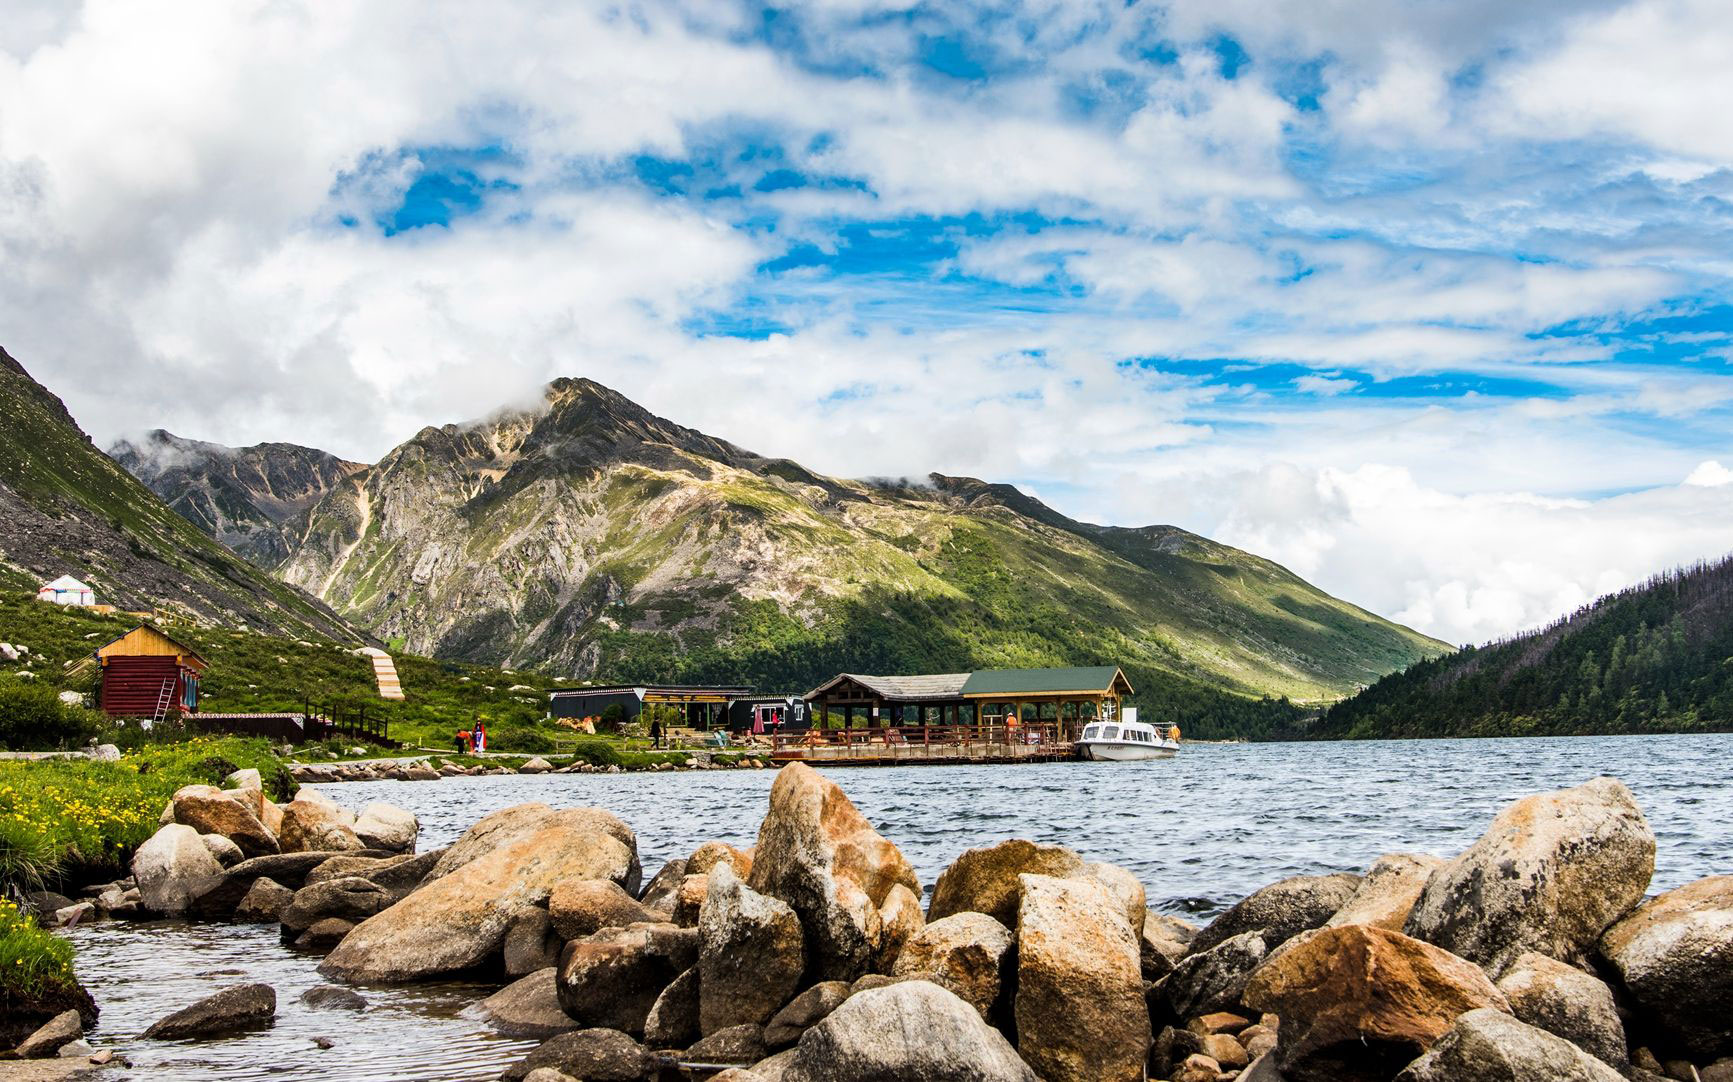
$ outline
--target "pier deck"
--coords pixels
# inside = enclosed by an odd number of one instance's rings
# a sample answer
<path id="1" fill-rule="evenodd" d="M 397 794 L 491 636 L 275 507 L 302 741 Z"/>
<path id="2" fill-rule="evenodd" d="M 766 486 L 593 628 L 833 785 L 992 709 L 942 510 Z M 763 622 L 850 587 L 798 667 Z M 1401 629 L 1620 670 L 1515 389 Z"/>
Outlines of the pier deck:
<path id="1" fill-rule="evenodd" d="M 1073 746 L 1052 724 L 1031 724 L 1008 727 L 1000 725 L 914 726 L 850 730 L 810 730 L 775 734 L 771 759 L 778 762 L 800 761 L 815 765 L 918 765 L 1003 764 L 1063 761 L 1073 757 Z"/>

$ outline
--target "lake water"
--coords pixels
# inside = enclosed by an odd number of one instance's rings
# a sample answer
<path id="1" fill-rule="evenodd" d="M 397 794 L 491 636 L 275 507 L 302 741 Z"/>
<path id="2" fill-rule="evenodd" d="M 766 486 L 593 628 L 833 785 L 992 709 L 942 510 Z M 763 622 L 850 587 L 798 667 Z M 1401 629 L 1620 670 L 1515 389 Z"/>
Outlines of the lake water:
<path id="1" fill-rule="evenodd" d="M 1069 763 L 1000 767 L 837 768 L 829 772 L 873 823 L 908 854 L 926 887 L 962 849 L 1016 836 L 1067 844 L 1091 859 L 1118 863 L 1138 874 L 1156 908 L 1201 922 L 1261 886 L 1290 875 L 1363 870 L 1382 852 L 1407 851 L 1453 856 L 1476 838 L 1501 806 L 1518 797 L 1611 774 L 1633 788 L 1658 838 L 1656 891 L 1733 869 L 1733 735 L 1188 746 L 1173 760 L 1137 764 Z M 491 989 L 463 984 L 363 990 L 372 1005 L 366 1013 L 307 1011 L 296 997 L 317 983 L 317 958 L 282 948 L 271 927 L 103 924 L 71 932 L 80 949 L 78 969 L 104 1012 L 92 1041 L 123 1050 L 150 1077 L 241 1079 L 317 1077 L 329 1081 L 493 1078 L 534 1042 L 504 1041 L 456 1012 Z M 767 770 L 615 775 L 543 775 L 343 784 L 318 787 L 348 807 L 383 799 L 415 812 L 421 818 L 423 850 L 449 843 L 487 812 L 525 801 L 606 807 L 635 828 L 647 877 L 663 862 L 713 838 L 752 845 L 775 772 Z M 279 991 L 279 1022 L 268 1032 L 205 1044 L 161 1045 L 130 1040 L 153 1020 L 221 986 L 248 980 L 265 980 Z M 330 1051 L 314 1046 L 317 1035 L 336 1042 Z"/>

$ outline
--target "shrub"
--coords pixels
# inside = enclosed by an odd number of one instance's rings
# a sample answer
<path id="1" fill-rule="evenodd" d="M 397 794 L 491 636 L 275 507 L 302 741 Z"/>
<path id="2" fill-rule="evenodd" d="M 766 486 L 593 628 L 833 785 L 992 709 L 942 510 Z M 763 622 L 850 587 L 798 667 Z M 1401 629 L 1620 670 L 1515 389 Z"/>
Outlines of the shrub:
<path id="1" fill-rule="evenodd" d="M 488 736 L 489 750 L 523 752 L 533 754 L 547 754 L 556 751 L 556 745 L 551 736 L 534 728 L 520 725 L 504 724 L 491 729 Z"/>
<path id="2" fill-rule="evenodd" d="M 14 680 L 0 681 L 0 746 L 10 750 L 44 750 L 81 746 L 102 730 L 97 714 L 82 707 L 61 702 L 55 689 Z"/>

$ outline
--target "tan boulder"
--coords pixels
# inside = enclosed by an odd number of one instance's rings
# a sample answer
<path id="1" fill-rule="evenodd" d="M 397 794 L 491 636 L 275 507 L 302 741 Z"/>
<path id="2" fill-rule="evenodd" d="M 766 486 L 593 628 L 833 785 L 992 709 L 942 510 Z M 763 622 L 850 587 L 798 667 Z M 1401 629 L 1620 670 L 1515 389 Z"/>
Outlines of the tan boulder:
<path id="1" fill-rule="evenodd" d="M 353 829 L 353 815 L 330 800 L 308 787 L 302 787 L 291 802 L 282 806 L 282 826 L 278 837 L 283 852 L 350 851 L 365 848 Z"/>
<path id="2" fill-rule="evenodd" d="M 267 799 L 261 799 L 259 807 L 258 816 L 265 827 L 280 839 L 283 822 L 283 811 L 281 806 Z"/>
<path id="3" fill-rule="evenodd" d="M 548 967 L 525 976 L 463 1011 L 465 1016 L 478 1018 L 505 1037 L 545 1039 L 577 1028 L 577 1024 L 564 1013 L 558 1001 L 554 967 Z"/>
<path id="4" fill-rule="evenodd" d="M 174 817 L 176 822 L 193 828 L 203 834 L 212 834 L 230 838 L 247 858 L 280 852 L 278 840 L 246 805 L 230 798 L 217 788 L 205 785 L 190 785 L 177 790 L 173 798 Z"/>
<path id="5" fill-rule="evenodd" d="M 1147 894 L 1142 884 L 1131 872 L 1117 865 L 1099 862 L 1092 862 L 1087 864 L 1079 877 L 1093 880 L 1103 886 L 1123 907 L 1134 935 L 1141 937 L 1147 913 Z"/>
<path id="6" fill-rule="evenodd" d="M 708 892 L 708 875 L 685 875 L 674 891 L 671 921 L 677 925 L 683 927 L 696 927 L 704 901 Z"/>
<path id="7" fill-rule="evenodd" d="M 1018 977 L 1015 1007 L 1019 1052 L 1045 1082 L 1140 1082 L 1152 1035 L 1140 971 L 1139 947 L 1120 902 L 1094 881 L 1023 874 L 1017 927 Z"/>
<path id="8" fill-rule="evenodd" d="M 997 920 L 985 914 L 965 911 L 927 924 L 904 944 L 892 974 L 899 979 L 923 979 L 947 989 L 974 1007 L 987 1020 L 996 1022 L 1001 995 L 1010 988 L 1013 935 Z"/>
<path id="9" fill-rule="evenodd" d="M 1571 789 L 1534 795 L 1508 805 L 1470 848 L 1433 874 L 1414 906 L 1403 931 L 1477 963 L 1495 977 L 1518 956 L 1531 950 L 1570 963 L 1581 962 L 1604 931 L 1643 900 L 1654 868 L 1655 838 L 1628 788 L 1614 778 L 1601 777 Z"/>
<path id="10" fill-rule="evenodd" d="M 505 808 L 485 816 L 447 849 L 428 877 L 430 881 L 449 875 L 476 859 L 516 843 L 544 829 L 557 825 L 579 833 L 612 835 L 630 853 L 630 867 L 625 873 L 611 877 L 630 893 L 636 894 L 641 878 L 635 833 L 624 822 L 610 812 L 596 808 L 554 809 L 543 803 L 526 803 Z"/>
<path id="11" fill-rule="evenodd" d="M 1084 873 L 1087 865 L 1077 853 L 1062 846 L 1044 845 L 1021 839 L 1015 839 L 988 846 L 970 849 L 961 854 L 937 879 L 927 911 L 927 921 L 934 921 L 965 911 L 984 913 L 998 920 L 1008 928 L 1016 928 L 1020 895 L 1019 875 L 1026 873 L 1069 879 Z"/>
<path id="12" fill-rule="evenodd" d="M 419 822 L 414 814 L 388 803 L 376 802 L 366 806 L 354 825 L 354 832 L 367 848 L 399 853 L 410 853 L 414 851 L 419 835 Z"/>
<path id="13" fill-rule="evenodd" d="M 592 936 L 566 944 L 559 961 L 556 982 L 560 1003 L 567 1014 L 583 1026 L 611 1029 L 635 1035 L 643 1035 L 649 1015 L 664 991 L 680 976 L 697 966 L 700 933 L 668 924 L 638 924 L 623 928 L 607 928 Z"/>
<path id="14" fill-rule="evenodd" d="M 1656 896 L 1608 930 L 1600 942 L 1600 953 L 1610 962 L 1647 1020 L 1657 1027 L 1669 1042 L 1703 1062 L 1733 1054 L 1733 927 L 1733 874 L 1705 878 Z"/>
<path id="15" fill-rule="evenodd" d="M 1355 894 L 1362 881 L 1358 875 L 1332 874 L 1328 875 L 1290 877 L 1255 891 L 1215 919 L 1197 935 L 1190 947 L 1190 953 L 1203 953 L 1236 936 L 1255 931 L 1271 952 L 1296 935 L 1322 925 Z"/>
<path id="16" fill-rule="evenodd" d="M 500 954 L 509 929 L 527 909 L 545 905 L 554 887 L 564 880 L 615 877 L 634 859 L 617 837 L 555 824 L 475 859 L 440 879 L 427 881 L 407 897 L 361 923 L 323 963 L 319 971 L 326 977 L 351 982 L 396 982 L 416 980 L 473 968 Z"/>
<path id="17" fill-rule="evenodd" d="M 749 852 L 721 841 L 708 841 L 699 846 L 687 860 L 684 875 L 706 875 L 719 862 L 727 861 L 739 877 L 744 880 L 750 876 L 753 858 Z"/>
<path id="18" fill-rule="evenodd" d="M 1611 1066 L 1621 1067 L 1629 1063 L 1625 1033 L 1611 989 L 1605 983 L 1584 972 L 1538 953 L 1530 952 L 1516 958 L 1496 984 L 1518 1019 L 1569 1041 Z"/>
<path id="19" fill-rule="evenodd" d="M 1190 945 L 1195 939 L 1198 929 L 1193 925 L 1181 919 L 1167 916 L 1149 908 L 1145 914 L 1140 937 L 1140 952 L 1143 974 L 1145 981 L 1156 981 L 1167 975 L 1189 952 Z"/>
<path id="20" fill-rule="evenodd" d="M 1385 1080 L 1431 1045 L 1460 1013 L 1485 1006 L 1508 1012 L 1508 1003 L 1478 966 L 1429 944 L 1386 929 L 1358 924 L 1320 930 L 1298 945 L 1273 956 L 1253 973 L 1243 993 L 1246 1005 L 1281 1017 L 1275 1064 L 1294 1082 Z"/>
<path id="21" fill-rule="evenodd" d="M 807 935 L 809 978 L 852 980 L 868 972 L 888 969 L 910 928 L 909 909 L 917 907 L 921 889 L 911 864 L 895 845 L 880 835 L 835 784 L 802 763 L 790 763 L 780 770 L 770 792 L 769 809 L 761 825 L 748 884 L 755 892 L 787 902 L 798 915 Z"/>
<path id="22" fill-rule="evenodd" d="M 1422 854 L 1393 853 L 1379 857 L 1368 871 L 1352 896 L 1324 925 L 1330 927 L 1351 924 L 1363 924 L 1401 932 L 1429 877 L 1445 863 L 1441 858 Z"/>
<path id="23" fill-rule="evenodd" d="M 548 911 L 555 933 L 563 940 L 580 939 L 607 927 L 622 927 L 633 923 L 656 922 L 666 919 L 667 915 L 650 909 L 640 903 L 613 881 L 608 879 L 565 881 L 556 886 L 549 898 Z"/>
<path id="24" fill-rule="evenodd" d="M 172 823 L 162 827 L 135 851 L 131 864 L 144 908 L 152 912 L 176 917 L 186 911 L 195 899 L 212 889 L 223 877 L 224 869 L 202 841 L 199 833 L 191 826 Z"/>
<path id="25" fill-rule="evenodd" d="M 242 805 L 263 821 L 264 811 L 264 805 L 269 802 L 265 799 L 263 792 L 257 788 L 220 789 L 221 795 Z"/>
<path id="26" fill-rule="evenodd" d="M 1425 1054 L 1414 1061 L 1396 1076 L 1396 1082 L 1621 1082 L 1624 1076 L 1571 1043 L 1490 1007 L 1463 1012 Z"/>
<path id="27" fill-rule="evenodd" d="M 721 860 L 707 874 L 708 891 L 698 922 L 699 940 L 700 1031 L 704 1037 L 736 1025 L 764 1025 L 796 993 L 806 966 L 802 926 L 792 907 L 781 901 L 758 893 L 743 883 L 730 862 Z"/>

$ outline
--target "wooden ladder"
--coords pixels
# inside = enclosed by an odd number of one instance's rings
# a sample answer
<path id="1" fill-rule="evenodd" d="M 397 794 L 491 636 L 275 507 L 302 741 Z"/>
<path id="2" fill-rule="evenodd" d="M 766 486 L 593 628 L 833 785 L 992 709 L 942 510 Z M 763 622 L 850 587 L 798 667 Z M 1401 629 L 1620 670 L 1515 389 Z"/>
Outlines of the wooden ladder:
<path id="1" fill-rule="evenodd" d="M 161 722 L 164 718 L 173 699 L 174 689 L 177 682 L 176 678 L 164 680 L 152 718 L 153 725 Z"/>

